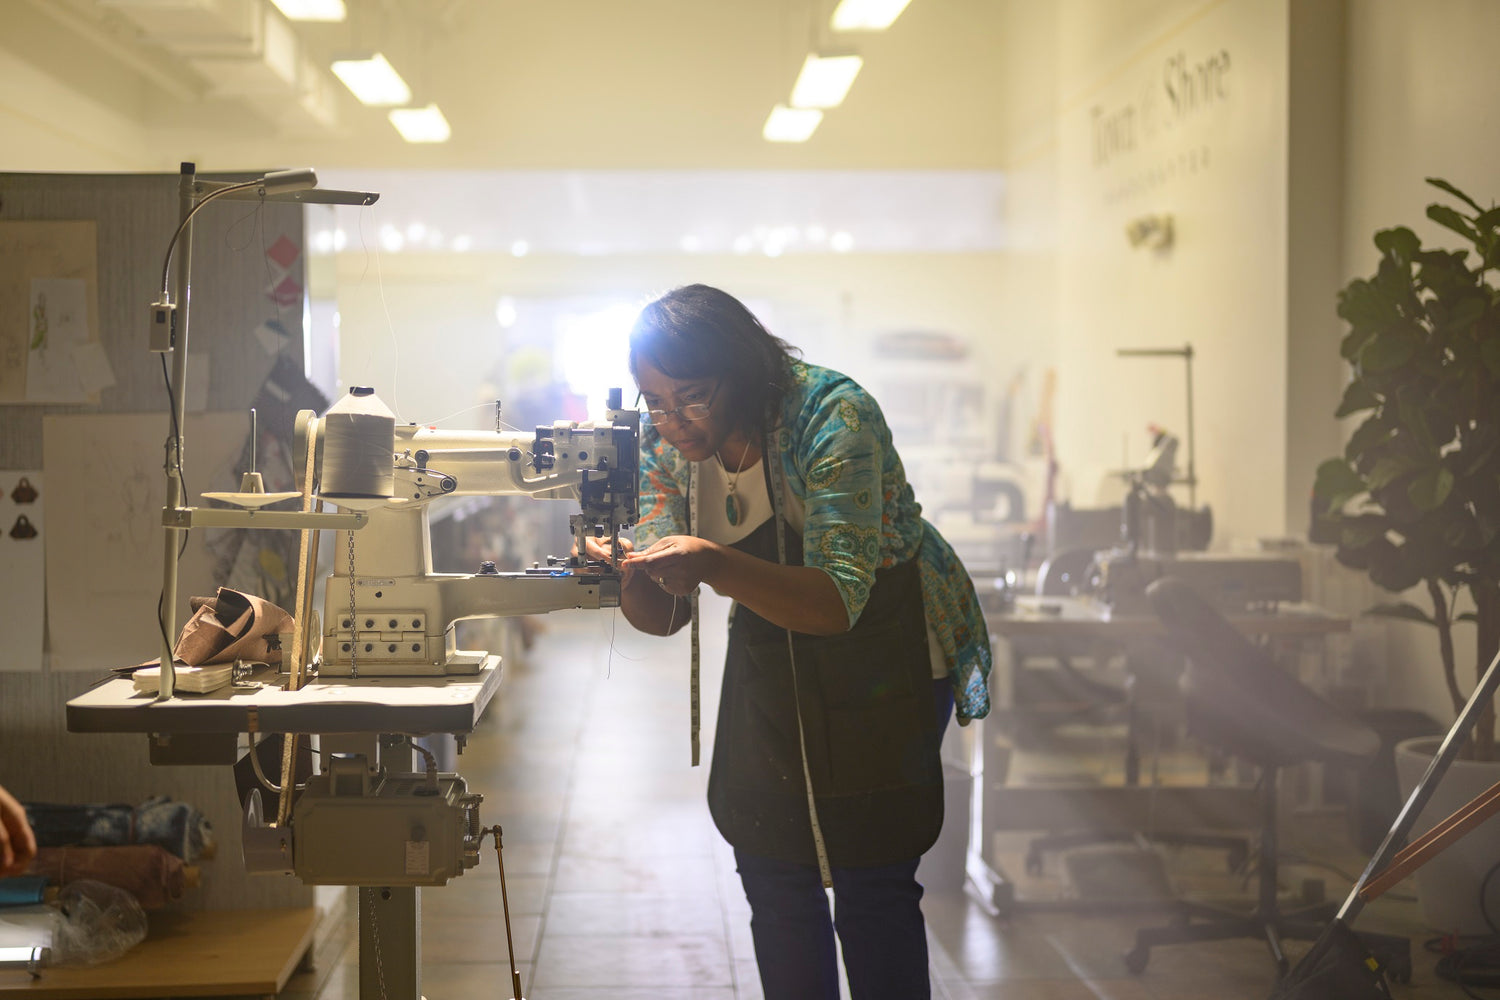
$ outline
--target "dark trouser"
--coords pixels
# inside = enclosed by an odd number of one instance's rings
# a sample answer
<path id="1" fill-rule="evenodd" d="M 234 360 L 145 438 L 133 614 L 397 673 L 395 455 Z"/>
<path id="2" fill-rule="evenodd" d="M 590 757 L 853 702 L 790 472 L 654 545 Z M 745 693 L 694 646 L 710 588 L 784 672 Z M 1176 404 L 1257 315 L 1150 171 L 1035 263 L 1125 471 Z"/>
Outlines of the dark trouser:
<path id="1" fill-rule="evenodd" d="M 924 890 L 914 877 L 920 858 L 877 867 L 832 868 L 835 901 L 832 919 L 816 867 L 760 857 L 735 850 L 736 863 L 752 912 L 751 929 L 764 995 L 768 1000 L 839 1000 L 834 933 L 841 943 L 853 1000 L 925 1000 L 930 997 L 927 942 L 920 902 Z M 946 727 L 954 703 L 948 679 L 934 680 L 934 696 L 940 732 Z"/>

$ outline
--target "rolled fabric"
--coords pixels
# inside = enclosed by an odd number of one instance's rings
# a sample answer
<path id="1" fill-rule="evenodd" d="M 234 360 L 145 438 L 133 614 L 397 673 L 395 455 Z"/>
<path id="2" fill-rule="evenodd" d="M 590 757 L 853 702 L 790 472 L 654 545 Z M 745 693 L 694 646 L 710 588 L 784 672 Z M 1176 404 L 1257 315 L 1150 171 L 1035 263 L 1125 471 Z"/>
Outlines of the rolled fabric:
<path id="1" fill-rule="evenodd" d="M 191 881 L 183 861 L 154 843 L 103 847 L 62 847 L 40 848 L 28 873 L 65 886 L 80 879 L 99 881 L 130 892 L 146 910 L 159 909 L 181 898 Z"/>
<path id="2" fill-rule="evenodd" d="M 185 861 L 191 863 L 215 853 L 216 845 L 211 823 L 201 812 L 189 804 L 163 796 L 148 799 L 138 807 L 128 805 L 23 803 L 39 847 L 83 846 L 108 846 L 139 843 L 158 844 Z"/>

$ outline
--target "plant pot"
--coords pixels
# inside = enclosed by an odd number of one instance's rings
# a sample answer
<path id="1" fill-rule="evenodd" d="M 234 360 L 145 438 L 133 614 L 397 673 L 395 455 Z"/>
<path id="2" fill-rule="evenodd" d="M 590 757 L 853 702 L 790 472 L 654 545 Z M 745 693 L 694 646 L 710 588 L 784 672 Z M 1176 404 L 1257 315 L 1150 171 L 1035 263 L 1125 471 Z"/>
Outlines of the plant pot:
<path id="1" fill-rule="evenodd" d="M 1492 935 L 1500 932 L 1500 845 L 1500 814 L 1485 821 L 1426 863 L 1414 876 L 1423 921 L 1435 931 L 1465 935 Z M 1454 760 L 1439 782 L 1408 838 L 1414 840 L 1500 780 L 1500 761 Z M 1420 737 L 1402 741 L 1395 748 L 1396 770 L 1404 803 L 1422 777 L 1441 743 L 1441 737 Z M 1479 893 L 1484 892 L 1483 907 Z"/>

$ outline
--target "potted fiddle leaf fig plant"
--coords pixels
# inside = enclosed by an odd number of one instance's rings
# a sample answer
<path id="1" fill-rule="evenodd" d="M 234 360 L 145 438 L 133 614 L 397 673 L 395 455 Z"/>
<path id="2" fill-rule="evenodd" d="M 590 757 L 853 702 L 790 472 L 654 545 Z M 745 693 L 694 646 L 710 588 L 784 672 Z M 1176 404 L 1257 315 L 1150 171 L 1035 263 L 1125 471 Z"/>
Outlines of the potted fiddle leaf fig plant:
<path id="1" fill-rule="evenodd" d="M 1445 687 L 1457 714 L 1471 690 L 1500 647 L 1500 292 L 1494 281 L 1500 266 L 1500 207 L 1485 208 L 1445 180 L 1428 179 L 1450 199 L 1428 206 L 1426 217 L 1459 237 L 1457 249 L 1425 248 L 1413 230 L 1400 226 L 1376 232 L 1374 242 L 1381 256 L 1374 276 L 1352 280 L 1339 294 L 1337 313 L 1350 327 L 1340 346 L 1351 376 L 1335 416 L 1359 419 L 1342 455 L 1323 462 L 1316 473 L 1312 539 L 1336 545 L 1337 559 L 1395 595 L 1425 591 L 1426 602 L 1396 599 L 1370 611 L 1434 627 Z M 1496 759 L 1494 703 L 1479 718 L 1466 747 L 1466 757 L 1476 760 Z M 1473 653 L 1455 643 L 1455 624 L 1473 622 Z M 1458 918 L 1446 913 L 1428 920 L 1449 931 Z M 1428 894 L 1419 874 L 1419 893 L 1426 913 Z"/>

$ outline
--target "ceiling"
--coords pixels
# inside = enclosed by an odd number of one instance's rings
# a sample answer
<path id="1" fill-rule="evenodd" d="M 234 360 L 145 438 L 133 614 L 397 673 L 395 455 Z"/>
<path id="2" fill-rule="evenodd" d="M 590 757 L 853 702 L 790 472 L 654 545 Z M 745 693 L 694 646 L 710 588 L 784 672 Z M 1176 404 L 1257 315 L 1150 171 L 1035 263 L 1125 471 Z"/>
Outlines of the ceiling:
<path id="1" fill-rule="evenodd" d="M 293 34 L 300 76 L 318 89 L 255 77 L 244 52 L 204 52 L 172 17 L 209 8 L 269 7 L 268 0 L 1 0 L 10 23 L 0 46 L 122 119 L 140 123 L 156 170 L 190 157 L 209 170 L 273 163 L 371 169 L 622 170 L 996 170 L 1002 162 L 1000 40 L 1009 3 L 998 0 L 915 0 L 888 31 L 836 34 L 827 26 L 833 0 L 350 0 L 350 18 L 342 24 L 279 23 Z M 415 104 L 438 103 L 454 129 L 449 143 L 410 145 L 397 136 L 382 110 L 360 106 L 326 70 L 333 57 L 358 50 L 381 50 L 412 84 Z M 858 50 L 866 63 L 844 105 L 830 111 L 809 143 L 768 144 L 759 133 L 772 105 L 786 100 L 805 54 L 814 49 Z"/>

